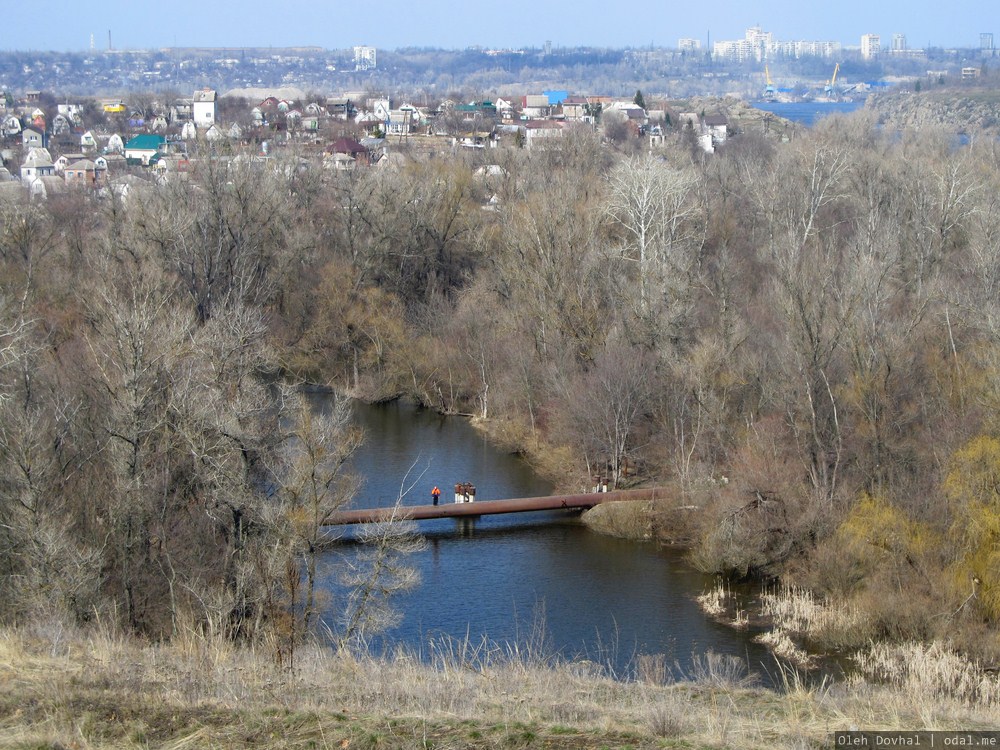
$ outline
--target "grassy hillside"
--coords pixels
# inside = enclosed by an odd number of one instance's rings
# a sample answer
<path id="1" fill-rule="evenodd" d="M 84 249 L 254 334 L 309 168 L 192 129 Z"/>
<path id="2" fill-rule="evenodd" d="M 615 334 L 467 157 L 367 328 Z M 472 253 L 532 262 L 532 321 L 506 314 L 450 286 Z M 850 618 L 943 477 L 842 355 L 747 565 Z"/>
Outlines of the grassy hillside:
<path id="1" fill-rule="evenodd" d="M 859 678 L 848 683 L 807 685 L 788 673 L 784 692 L 752 687 L 735 660 L 707 654 L 686 681 L 676 681 L 662 658 L 640 659 L 630 681 L 612 680 L 591 663 L 552 662 L 536 654 L 485 644 L 436 644 L 424 662 L 404 653 L 384 659 L 358 658 L 315 647 L 302 649 L 293 667 L 275 665 L 268 656 L 187 632 L 169 646 L 140 643 L 99 630 L 72 632 L 48 624 L 32 631 L 7 629 L 0 636 L 0 746 L 8 748 L 548 748 L 796 748 L 828 746 L 831 732 L 856 726 L 865 729 L 970 729 L 995 727 L 1000 719 L 996 691 L 976 695 L 957 693 L 954 666 L 927 653 L 920 679 L 879 687 Z"/>

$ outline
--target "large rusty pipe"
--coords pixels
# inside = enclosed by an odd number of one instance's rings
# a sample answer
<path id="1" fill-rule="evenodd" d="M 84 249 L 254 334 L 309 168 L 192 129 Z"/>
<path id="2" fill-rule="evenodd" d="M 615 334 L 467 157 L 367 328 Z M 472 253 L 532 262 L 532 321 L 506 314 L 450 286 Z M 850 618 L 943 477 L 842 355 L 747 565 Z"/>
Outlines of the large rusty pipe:
<path id="1" fill-rule="evenodd" d="M 663 490 L 656 488 L 610 491 L 609 492 L 508 499 L 445 504 L 358 509 L 337 512 L 327 521 L 327 525 L 339 525 L 409 520 L 423 520 L 440 518 L 461 517 L 559 509 L 587 509 L 601 503 L 630 500 L 653 500 L 663 495 Z"/>

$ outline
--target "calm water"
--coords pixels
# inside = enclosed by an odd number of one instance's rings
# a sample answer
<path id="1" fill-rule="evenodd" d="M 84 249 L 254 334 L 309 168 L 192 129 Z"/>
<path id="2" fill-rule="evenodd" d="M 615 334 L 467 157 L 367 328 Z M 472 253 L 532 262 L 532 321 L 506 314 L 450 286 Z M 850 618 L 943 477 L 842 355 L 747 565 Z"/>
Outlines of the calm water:
<path id="1" fill-rule="evenodd" d="M 795 122 L 810 126 L 818 119 L 834 114 L 849 114 L 865 106 L 864 101 L 841 102 L 765 102 L 752 102 L 755 108 L 766 111 Z"/>
<path id="2" fill-rule="evenodd" d="M 713 581 L 686 566 L 678 552 L 645 543 L 628 542 L 591 533 L 576 516 L 561 512 L 536 512 L 483 517 L 475 520 L 445 519 L 419 522 L 428 547 L 411 561 L 423 576 L 420 586 L 395 600 L 403 621 L 386 635 L 380 646 L 401 644 L 426 654 L 430 642 L 446 637 L 524 646 L 542 630 L 546 652 L 569 658 L 585 658 L 613 668 L 617 674 L 626 676 L 637 654 L 664 654 L 687 672 L 693 655 L 711 651 L 743 657 L 755 672 L 775 672 L 774 659 L 747 635 L 705 618 L 693 598 L 710 587 Z M 358 405 L 356 415 L 368 437 L 353 466 L 367 480 L 355 505 L 363 507 L 392 504 L 403 487 L 414 485 L 404 504 L 428 504 L 434 484 L 443 489 L 442 501 L 453 499 L 455 482 L 474 482 L 479 499 L 547 495 L 552 488 L 515 457 L 497 451 L 462 418 L 444 418 L 399 402 L 371 407 Z M 352 554 L 353 545 L 331 555 Z M 326 586 L 334 591 L 337 585 L 329 579 Z"/>

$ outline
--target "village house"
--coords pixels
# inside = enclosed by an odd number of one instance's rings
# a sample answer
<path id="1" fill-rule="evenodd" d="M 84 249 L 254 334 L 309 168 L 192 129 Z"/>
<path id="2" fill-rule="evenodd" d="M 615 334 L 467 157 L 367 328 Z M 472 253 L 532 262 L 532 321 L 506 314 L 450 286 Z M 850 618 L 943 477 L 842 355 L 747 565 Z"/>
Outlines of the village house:
<path id="1" fill-rule="evenodd" d="M 551 106 L 547 95 L 542 94 L 540 95 L 527 95 L 522 98 L 521 109 L 522 119 L 530 120 L 540 118 L 547 118 L 551 113 Z"/>
<path id="2" fill-rule="evenodd" d="M 155 156 L 165 145 L 165 139 L 162 135 L 148 134 L 136 135 L 125 144 L 125 157 L 131 163 L 136 163 L 148 166 L 151 158 Z"/>
<path id="3" fill-rule="evenodd" d="M 514 119 L 515 113 L 514 101 L 499 97 L 495 100 L 494 104 L 498 115 L 503 122 L 510 122 Z"/>
<path id="4" fill-rule="evenodd" d="M 208 88 L 203 89 L 195 92 L 192 101 L 192 114 L 195 125 L 199 127 L 207 128 L 216 123 L 217 109 L 217 95 L 216 91 Z"/>
<path id="5" fill-rule="evenodd" d="M 51 131 L 54 136 L 58 136 L 67 133 L 71 130 L 72 124 L 68 117 L 60 113 L 53 117 Z"/>
<path id="6" fill-rule="evenodd" d="M 356 114 L 355 109 L 350 99 L 346 97 L 329 97 L 326 101 L 326 112 L 334 119 L 344 121 L 350 119 Z"/>
<path id="7" fill-rule="evenodd" d="M 725 143 L 728 137 L 728 129 L 729 125 L 728 120 L 724 115 L 718 114 L 704 116 L 703 122 L 703 131 L 710 136 L 713 149 Z"/>
<path id="8" fill-rule="evenodd" d="M 324 166 L 340 170 L 348 170 L 353 169 L 360 165 L 367 167 L 370 163 L 370 155 L 368 149 L 356 140 L 345 137 L 337 140 L 328 146 L 324 153 Z"/>
<path id="9" fill-rule="evenodd" d="M 559 122 L 550 120 L 531 120 L 523 124 L 525 139 L 525 144 L 528 149 L 544 144 L 544 142 L 553 138 L 558 138 L 563 136 L 563 124 Z"/>
<path id="10" fill-rule="evenodd" d="M 81 114 L 83 109 L 83 105 L 72 103 L 57 104 L 57 113 L 62 115 L 73 121 L 79 120 Z"/>
<path id="11" fill-rule="evenodd" d="M 96 164 L 88 159 L 82 159 L 67 166 L 64 171 L 64 180 L 68 186 L 90 187 L 94 187 L 97 182 Z"/>
<path id="12" fill-rule="evenodd" d="M 22 131 L 22 125 L 20 119 L 15 115 L 11 114 L 4 118 L 1 127 L 3 136 L 8 137 L 13 137 L 19 135 Z"/>
<path id="13" fill-rule="evenodd" d="M 86 155 L 82 153 L 64 153 L 53 161 L 56 173 L 61 173 L 71 164 L 86 158 Z"/>
<path id="14" fill-rule="evenodd" d="M 410 104 L 404 104 L 398 109 L 390 110 L 386 119 L 384 131 L 385 135 L 407 135 L 413 132 L 419 126 L 421 118 L 418 110 Z"/>
<path id="15" fill-rule="evenodd" d="M 124 154 L 124 141 L 120 134 L 115 133 L 110 136 L 106 148 L 107 152 L 111 153 Z"/>
<path id="16" fill-rule="evenodd" d="M 301 130 L 306 133 L 318 133 L 321 123 L 321 117 L 317 115 L 308 115 L 301 118 L 300 125 Z"/>
<path id="17" fill-rule="evenodd" d="M 50 154 L 47 149 L 40 147 L 36 147 L 29 151 L 20 168 L 20 177 L 23 184 L 28 185 L 36 178 L 46 176 L 54 176 L 56 171 Z"/>
<path id="18" fill-rule="evenodd" d="M 47 147 L 47 137 L 44 131 L 33 125 L 29 125 L 21 131 L 23 149 L 27 151 L 33 148 L 43 148 Z"/>
<path id="19" fill-rule="evenodd" d="M 64 180 L 60 177 L 52 175 L 47 175 L 34 178 L 28 186 L 30 196 L 34 199 L 44 200 L 54 195 L 67 192 L 67 186 Z"/>
<path id="20" fill-rule="evenodd" d="M 186 179 L 189 175 L 191 164 L 186 154 L 158 154 L 149 162 L 157 182 L 164 183 L 176 179 Z"/>
<path id="21" fill-rule="evenodd" d="M 586 97 L 570 96 L 563 100 L 562 105 L 562 112 L 565 120 L 570 121 L 582 121 L 588 116 L 589 112 L 588 103 Z"/>
<path id="22" fill-rule="evenodd" d="M 93 153 L 97 148 L 97 140 L 91 131 L 87 131 L 80 136 L 80 148 L 85 153 Z"/>
<path id="23" fill-rule="evenodd" d="M 170 119 L 171 123 L 180 124 L 191 120 L 193 116 L 193 104 L 191 100 L 185 99 L 178 99 L 170 106 Z"/>

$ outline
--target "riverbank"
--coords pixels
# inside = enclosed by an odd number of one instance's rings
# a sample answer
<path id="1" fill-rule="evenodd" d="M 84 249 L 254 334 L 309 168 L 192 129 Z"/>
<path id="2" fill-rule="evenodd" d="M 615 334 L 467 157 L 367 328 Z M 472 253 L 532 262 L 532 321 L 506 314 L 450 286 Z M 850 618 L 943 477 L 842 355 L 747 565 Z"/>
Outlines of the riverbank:
<path id="1" fill-rule="evenodd" d="M 18 748 L 174 748 L 245 747 L 398 748 L 431 747 L 478 748 L 757 748 L 829 746 L 831 732 L 852 728 L 894 730 L 939 729 L 968 730 L 994 728 L 1000 721 L 996 694 L 978 700 L 948 693 L 930 677 L 887 688 L 863 681 L 809 685 L 787 672 L 784 691 L 770 691 L 749 686 L 735 659 L 705 655 L 683 682 L 661 659 L 638 664 L 633 681 L 612 680 L 591 663 L 553 662 L 536 653 L 484 644 L 440 644 L 424 661 L 403 653 L 384 659 L 338 654 L 319 646 L 300 648 L 293 668 L 275 666 L 267 649 L 241 648 L 185 630 L 170 644 L 149 645 L 102 630 L 70 631 L 49 620 L 30 630 L 0 630 L 0 746 Z"/>
<path id="2" fill-rule="evenodd" d="M 979 132 L 993 136 L 1000 134 L 1000 92 L 988 89 L 965 89 L 943 88 L 939 90 L 929 89 L 922 92 L 900 91 L 874 95 L 867 101 L 867 108 L 875 112 L 884 128 L 901 132 L 940 129 L 956 133 L 970 133 Z"/>

